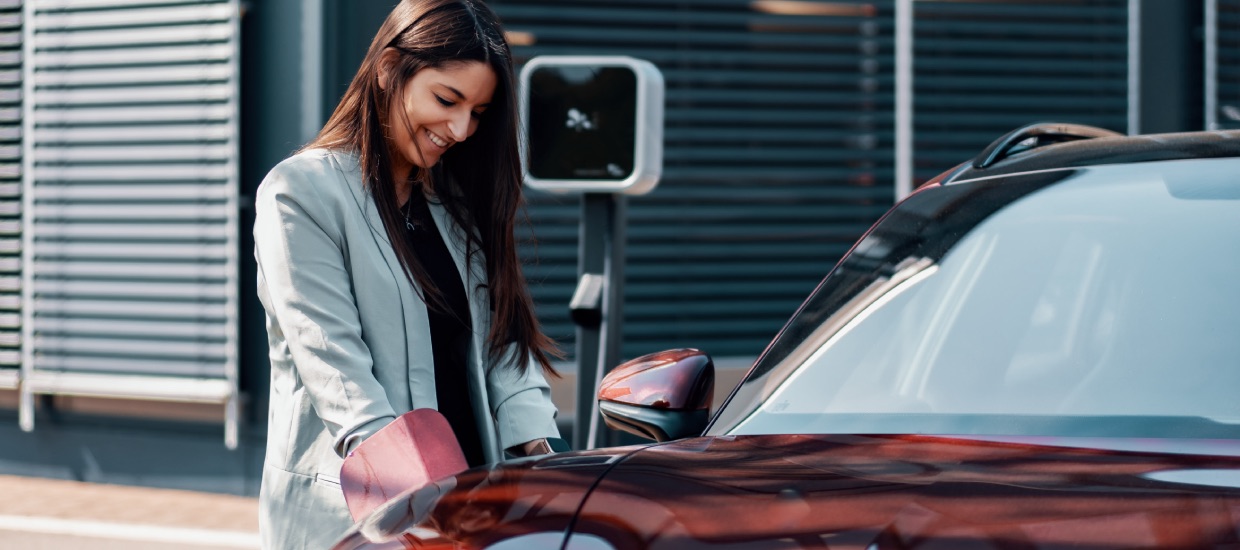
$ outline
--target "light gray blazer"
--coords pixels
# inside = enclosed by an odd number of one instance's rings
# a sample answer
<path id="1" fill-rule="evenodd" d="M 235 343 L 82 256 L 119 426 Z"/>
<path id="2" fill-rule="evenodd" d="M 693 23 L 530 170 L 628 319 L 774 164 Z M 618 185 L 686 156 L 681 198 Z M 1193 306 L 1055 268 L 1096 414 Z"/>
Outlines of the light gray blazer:
<path id="1" fill-rule="evenodd" d="M 264 548 L 328 548 L 352 524 L 337 480 L 344 455 L 364 438 L 413 408 L 437 408 L 429 323 L 425 306 L 404 274 L 369 193 L 363 188 L 358 161 L 353 154 L 313 149 L 293 156 L 271 169 L 256 195 L 255 256 L 258 266 L 258 295 L 265 309 L 271 368 L 271 393 L 267 445 L 260 496 L 260 527 Z M 431 212 L 466 284 L 474 335 L 468 358 L 470 396 L 487 461 L 500 461 L 504 449 L 538 438 L 558 436 L 548 385 L 535 363 L 524 376 L 511 368 L 488 369 L 487 342 L 490 312 L 480 254 L 466 272 L 463 234 L 440 204 L 431 203 Z"/>

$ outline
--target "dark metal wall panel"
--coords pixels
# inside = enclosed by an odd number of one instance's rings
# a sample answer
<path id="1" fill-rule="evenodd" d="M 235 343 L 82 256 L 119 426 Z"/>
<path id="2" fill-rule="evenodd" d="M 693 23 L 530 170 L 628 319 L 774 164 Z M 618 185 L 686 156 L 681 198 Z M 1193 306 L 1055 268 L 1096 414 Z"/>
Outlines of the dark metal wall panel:
<path id="1" fill-rule="evenodd" d="M 522 62 L 536 55 L 627 55 L 652 61 L 663 71 L 667 85 L 664 174 L 659 187 L 648 196 L 629 199 L 624 357 L 673 347 L 694 346 L 718 356 L 755 357 L 832 265 L 893 200 L 892 2 L 646 1 L 494 0 Z M 530 212 L 539 245 L 523 249 L 541 317 L 552 335 L 572 350 L 573 332 L 566 308 L 575 283 L 579 205 L 577 198 L 534 195 Z"/>
<path id="2" fill-rule="evenodd" d="M 176 400 L 235 402 L 237 318 L 238 222 L 239 33 L 237 0 L 31 0 L 26 9 L 28 70 L 26 118 L 29 173 L 24 178 L 26 251 L 24 394 L 72 392 Z"/>
<path id="3" fill-rule="evenodd" d="M 21 149 L 22 3 L 18 1 L 0 2 L 0 387 L 14 387 L 20 365 L 21 317 Z"/>
<path id="4" fill-rule="evenodd" d="M 1240 129 L 1240 0 L 1217 0 L 1217 112 L 1215 116 L 1219 128 L 1228 129 Z"/>
<path id="5" fill-rule="evenodd" d="M 1129 55 L 1129 2 L 1125 0 L 1093 0 L 1017 1 L 965 0 L 949 2 L 913 0 L 913 177 L 917 184 L 973 156 L 1001 134 L 1031 122 L 1054 121 L 1085 123 L 1123 132 L 1128 131 Z"/>

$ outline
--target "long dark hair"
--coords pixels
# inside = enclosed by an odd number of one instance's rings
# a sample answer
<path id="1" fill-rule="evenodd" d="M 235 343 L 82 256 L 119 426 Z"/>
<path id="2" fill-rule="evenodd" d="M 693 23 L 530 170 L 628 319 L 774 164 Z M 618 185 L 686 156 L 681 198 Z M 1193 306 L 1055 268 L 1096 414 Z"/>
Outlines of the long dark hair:
<path id="1" fill-rule="evenodd" d="M 393 98 L 403 98 L 407 82 L 420 70 L 471 61 L 486 63 L 493 69 L 497 82 L 493 97 L 474 134 L 445 152 L 440 163 L 429 171 L 414 166 L 411 176 L 429 184 L 456 224 L 466 231 L 466 259 L 470 266 L 479 251 L 484 255 L 492 312 L 487 352 L 495 365 L 512 344 L 517 351 L 506 360 L 524 373 L 532 356 L 549 375 L 559 376 L 550 365 L 549 356 L 563 357 L 555 343 L 541 331 L 517 256 L 513 225 L 522 206 L 520 157 L 518 149 L 516 92 L 511 53 L 496 14 L 478 0 L 402 0 L 382 24 L 351 84 L 319 135 L 303 149 L 320 148 L 354 151 L 359 157 L 363 179 L 378 209 L 387 234 L 410 281 L 416 284 L 428 306 L 447 311 L 445 301 L 412 251 L 404 226 L 392 173 L 392 153 L 384 127 Z M 381 57 L 389 47 L 398 52 L 381 87 L 379 80 Z"/>

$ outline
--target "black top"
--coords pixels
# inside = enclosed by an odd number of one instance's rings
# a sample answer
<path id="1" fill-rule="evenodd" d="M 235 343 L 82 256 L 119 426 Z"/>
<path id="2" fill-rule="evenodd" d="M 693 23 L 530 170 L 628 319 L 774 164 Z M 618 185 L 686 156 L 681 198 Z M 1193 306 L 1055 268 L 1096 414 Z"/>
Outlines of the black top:
<path id="1" fill-rule="evenodd" d="M 434 222 L 422 193 L 415 187 L 406 210 L 408 218 L 406 223 L 414 253 L 448 306 L 449 311 L 442 311 L 427 301 L 434 364 L 436 391 L 439 411 L 444 415 L 454 432 L 469 465 L 476 466 L 486 463 L 467 381 L 467 356 L 471 338 L 469 306 L 461 276 Z"/>

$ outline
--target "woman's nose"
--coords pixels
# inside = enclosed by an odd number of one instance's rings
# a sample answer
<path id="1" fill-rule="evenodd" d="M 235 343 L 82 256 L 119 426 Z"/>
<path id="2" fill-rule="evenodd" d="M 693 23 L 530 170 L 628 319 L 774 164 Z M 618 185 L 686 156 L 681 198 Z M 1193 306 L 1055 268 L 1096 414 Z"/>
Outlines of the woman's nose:
<path id="1" fill-rule="evenodd" d="M 472 113 L 466 110 L 463 115 L 454 115 L 449 122 L 448 127 L 451 134 L 450 138 L 457 142 L 463 141 L 469 137 L 472 120 Z"/>

